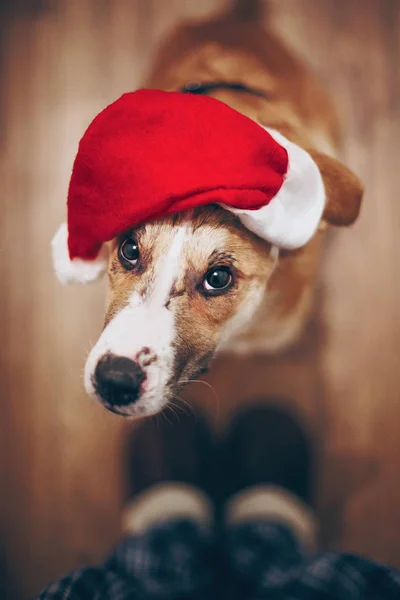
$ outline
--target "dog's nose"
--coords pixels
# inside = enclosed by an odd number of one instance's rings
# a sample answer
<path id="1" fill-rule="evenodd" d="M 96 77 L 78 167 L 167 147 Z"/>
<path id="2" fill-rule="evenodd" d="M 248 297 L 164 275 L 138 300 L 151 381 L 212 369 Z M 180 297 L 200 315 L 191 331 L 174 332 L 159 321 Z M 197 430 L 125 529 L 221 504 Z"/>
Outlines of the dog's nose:
<path id="1" fill-rule="evenodd" d="M 112 406 L 125 406 L 134 403 L 138 398 L 141 383 L 145 380 L 146 376 L 143 370 L 137 363 L 126 357 L 115 356 L 111 354 L 107 354 L 98 361 L 94 374 L 94 383 L 96 391 L 102 399 Z"/>

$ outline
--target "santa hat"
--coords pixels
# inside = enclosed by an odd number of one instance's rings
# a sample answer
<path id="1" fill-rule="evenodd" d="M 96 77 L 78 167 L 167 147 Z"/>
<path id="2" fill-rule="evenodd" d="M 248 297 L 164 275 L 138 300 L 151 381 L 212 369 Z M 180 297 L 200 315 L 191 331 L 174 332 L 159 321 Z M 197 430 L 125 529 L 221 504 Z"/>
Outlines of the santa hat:
<path id="1" fill-rule="evenodd" d="M 80 142 L 71 177 L 68 196 L 68 226 L 62 226 L 53 239 L 53 256 L 56 272 L 62 282 L 79 281 L 84 282 L 97 279 L 108 265 L 105 243 L 119 234 L 150 220 L 203 205 L 217 204 L 234 213 L 249 230 L 275 245 L 291 249 L 301 247 L 312 237 L 318 225 L 325 204 L 325 193 L 319 169 L 309 154 L 274 130 L 268 130 L 221 102 L 211 97 L 156 90 L 140 90 L 124 95 L 101 112 L 91 123 Z"/>

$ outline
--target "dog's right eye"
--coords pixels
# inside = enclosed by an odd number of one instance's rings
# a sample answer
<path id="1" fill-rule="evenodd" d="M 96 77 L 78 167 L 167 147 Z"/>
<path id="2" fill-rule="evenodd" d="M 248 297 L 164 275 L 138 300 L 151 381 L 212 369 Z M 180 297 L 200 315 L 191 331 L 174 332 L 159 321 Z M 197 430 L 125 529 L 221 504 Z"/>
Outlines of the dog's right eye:
<path id="1" fill-rule="evenodd" d="M 122 242 L 119 248 L 119 258 L 122 265 L 127 269 L 133 269 L 137 264 L 139 260 L 140 256 L 139 246 L 134 238 L 128 238 Z"/>

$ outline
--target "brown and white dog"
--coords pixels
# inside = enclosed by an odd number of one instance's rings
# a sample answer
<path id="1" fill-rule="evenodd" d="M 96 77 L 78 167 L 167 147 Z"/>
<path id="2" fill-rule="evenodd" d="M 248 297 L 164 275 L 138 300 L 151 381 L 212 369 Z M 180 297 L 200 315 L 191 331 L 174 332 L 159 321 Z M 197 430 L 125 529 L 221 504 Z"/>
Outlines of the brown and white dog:
<path id="1" fill-rule="evenodd" d="M 291 344 L 299 337 L 310 312 L 323 232 L 327 225 L 350 225 L 358 217 L 363 188 L 356 176 L 334 158 L 339 138 L 337 121 L 329 99 L 306 68 L 269 32 L 258 24 L 259 1 L 238 0 L 231 11 L 211 21 L 181 26 L 161 47 L 146 86 L 166 90 L 180 90 L 193 81 L 204 83 L 206 93 L 224 102 L 263 126 L 274 129 L 309 152 L 319 168 L 326 188 L 327 202 L 319 230 L 309 243 L 297 251 L 280 251 L 247 230 L 233 214 L 217 206 L 203 207 L 146 224 L 113 241 L 110 246 L 108 295 L 104 329 L 88 358 L 85 370 L 85 386 L 88 393 L 114 412 L 135 417 L 153 414 L 161 410 L 183 385 L 205 370 L 216 353 L 225 351 L 242 353 L 273 352 Z M 140 257 L 141 266 L 133 272 L 131 267 Z"/>

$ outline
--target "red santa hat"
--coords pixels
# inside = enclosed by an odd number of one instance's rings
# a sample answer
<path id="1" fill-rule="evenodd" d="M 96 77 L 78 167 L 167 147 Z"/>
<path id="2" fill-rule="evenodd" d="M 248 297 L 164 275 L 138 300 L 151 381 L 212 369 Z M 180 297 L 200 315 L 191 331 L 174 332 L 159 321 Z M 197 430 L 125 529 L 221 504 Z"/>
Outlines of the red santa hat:
<path id="1" fill-rule="evenodd" d="M 309 154 L 274 130 L 268 130 L 216 99 L 205 96 L 144 89 L 124 95 L 101 112 L 91 123 L 80 142 L 71 177 L 68 196 L 68 226 L 63 225 L 53 239 L 53 256 L 56 272 L 62 282 L 79 281 L 84 282 L 97 279 L 107 267 L 106 242 L 125 231 L 147 221 L 202 205 L 217 204 L 234 213 L 249 230 L 275 245 L 291 249 L 300 247 L 309 241 L 317 228 L 325 204 L 325 191 L 319 169 Z"/>

